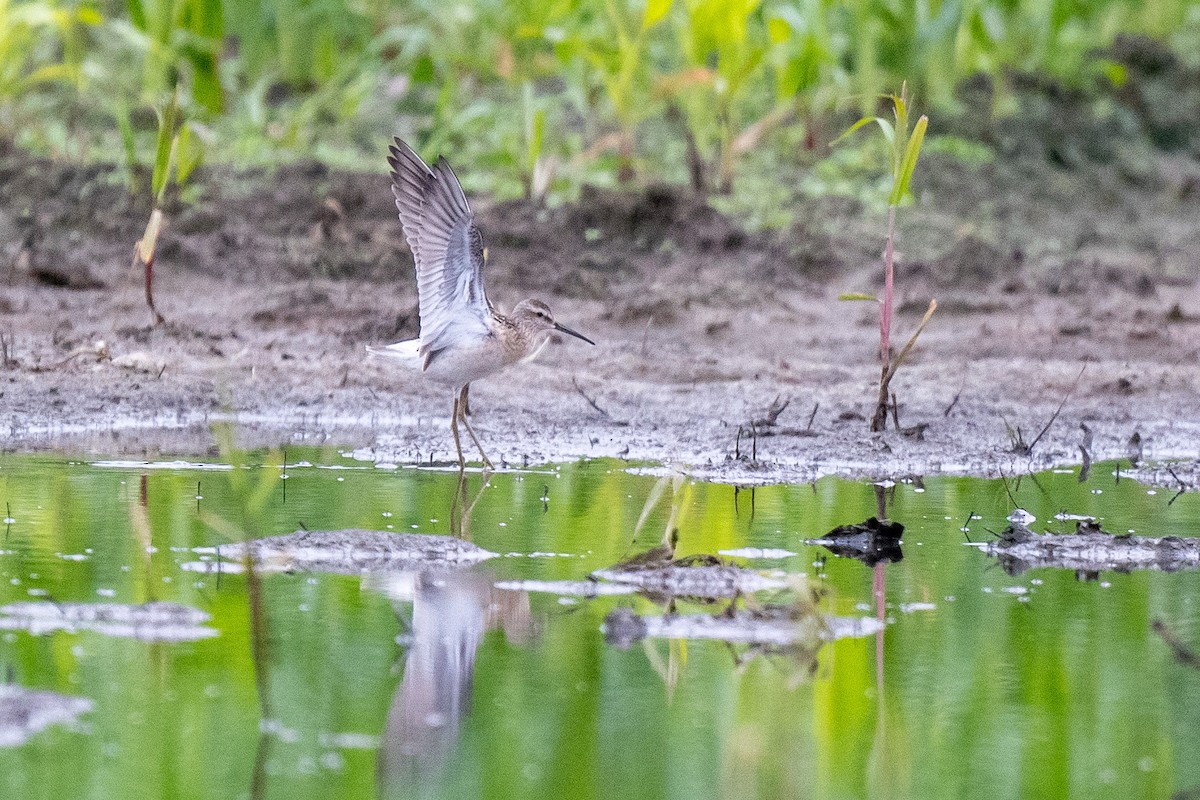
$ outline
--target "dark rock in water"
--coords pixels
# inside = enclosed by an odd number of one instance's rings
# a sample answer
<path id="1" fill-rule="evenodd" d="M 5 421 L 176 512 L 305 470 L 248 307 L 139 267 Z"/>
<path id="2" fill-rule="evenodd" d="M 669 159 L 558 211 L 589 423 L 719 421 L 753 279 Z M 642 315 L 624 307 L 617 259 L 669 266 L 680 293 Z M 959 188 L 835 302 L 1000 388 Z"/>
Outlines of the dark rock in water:
<path id="1" fill-rule="evenodd" d="M 876 538 L 900 541 L 905 527 L 901 524 L 890 520 L 881 521 L 873 516 L 860 523 L 839 526 L 831 530 L 824 538 L 829 539 L 845 539 L 864 534 L 868 534 Z"/>
<path id="2" fill-rule="evenodd" d="M 47 691 L 35 691 L 12 685 L 0 685 L 0 748 L 19 746 L 44 729 L 52 725 L 73 723 L 79 716 L 91 710 L 93 704 L 91 700 L 83 697 L 63 695 Z"/>
<path id="3" fill-rule="evenodd" d="M 406 571 L 426 567 L 445 567 L 469 565 L 497 556 L 472 543 L 450 536 L 350 529 L 330 531 L 301 531 L 291 534 L 254 540 L 247 545 L 239 543 L 213 548 L 198 548 L 196 552 L 217 554 L 222 560 L 220 569 L 238 571 L 247 546 L 259 567 L 266 571 L 285 571 L 298 570 L 354 574 L 362 572 Z M 216 572 L 219 566 L 214 562 L 194 562 L 184 566 L 193 571 Z"/>
<path id="4" fill-rule="evenodd" d="M 1078 520 L 1076 534 L 1037 534 L 1019 521 L 1012 523 L 1002 531 L 998 541 L 987 545 L 985 552 L 996 557 L 1004 570 L 1010 574 L 1018 574 L 1032 568 L 1046 567 L 1072 570 L 1082 574 L 1092 574 L 1107 570 L 1125 572 L 1140 569 L 1175 571 L 1183 569 L 1200 569 L 1200 538 L 1186 538 L 1171 536 L 1158 538 L 1111 534 L 1102 530 L 1094 520 Z"/>
<path id="5" fill-rule="evenodd" d="M 887 563 L 898 562 L 904 558 L 900 543 L 904 528 L 902 524 L 887 520 L 881 521 L 874 517 L 869 517 L 865 522 L 836 527 L 823 537 L 816 539 L 808 540 L 808 544 L 815 544 L 823 546 L 839 557 L 846 557 L 858 560 L 869 566 L 873 566 L 878 563 Z"/>
<path id="6" fill-rule="evenodd" d="M 172 642 L 193 641 L 217 636 L 219 631 L 202 625 L 211 618 L 205 611 L 169 602 L 154 602 L 143 604 L 90 603 L 58 603 L 47 601 L 14 602 L 0 607 L 0 630 L 25 630 L 36 636 L 57 631 L 91 631 L 111 636 L 149 641 Z"/>

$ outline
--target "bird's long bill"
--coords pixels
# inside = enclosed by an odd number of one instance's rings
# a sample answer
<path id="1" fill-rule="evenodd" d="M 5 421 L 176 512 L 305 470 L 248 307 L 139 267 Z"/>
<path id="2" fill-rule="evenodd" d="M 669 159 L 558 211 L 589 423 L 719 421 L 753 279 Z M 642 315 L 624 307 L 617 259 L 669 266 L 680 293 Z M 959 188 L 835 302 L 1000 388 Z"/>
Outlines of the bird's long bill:
<path id="1" fill-rule="evenodd" d="M 590 344 L 595 345 L 595 342 L 583 335 L 565 326 L 558 323 L 554 323 L 554 329 L 560 332 L 573 336 Z"/>

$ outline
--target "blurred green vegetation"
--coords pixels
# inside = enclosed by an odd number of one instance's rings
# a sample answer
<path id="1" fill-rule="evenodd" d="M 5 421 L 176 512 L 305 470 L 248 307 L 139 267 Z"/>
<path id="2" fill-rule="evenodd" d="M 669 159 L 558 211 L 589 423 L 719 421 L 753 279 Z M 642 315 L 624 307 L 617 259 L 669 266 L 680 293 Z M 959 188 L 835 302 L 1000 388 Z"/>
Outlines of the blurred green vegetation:
<path id="1" fill-rule="evenodd" d="M 570 197 L 584 182 L 605 185 L 655 180 L 689 184 L 706 193 L 731 193 L 746 159 L 769 162 L 774 176 L 781 161 L 809 167 L 830 154 L 826 145 L 856 117 L 876 112 L 880 95 L 897 91 L 906 80 L 920 111 L 930 113 L 934 140 L 939 118 L 963 112 L 956 90 L 969 78 L 987 77 L 992 114 L 1017 113 L 1014 91 L 1019 76 L 1032 74 L 1072 89 L 1121 85 L 1128 69 L 1106 53 L 1118 34 L 1144 35 L 1185 61 L 1200 57 L 1200 0 L 851 0 L 411 0 L 0 0 L 0 141 L 60 158 L 89 161 L 125 154 L 132 184 L 154 157 L 155 115 L 178 82 L 182 90 L 182 123 L 209 154 L 205 161 L 253 166 L 312 157 L 338 167 L 376 169 L 390 135 L 401 134 L 427 153 L 450 153 L 469 189 L 505 196 Z"/>

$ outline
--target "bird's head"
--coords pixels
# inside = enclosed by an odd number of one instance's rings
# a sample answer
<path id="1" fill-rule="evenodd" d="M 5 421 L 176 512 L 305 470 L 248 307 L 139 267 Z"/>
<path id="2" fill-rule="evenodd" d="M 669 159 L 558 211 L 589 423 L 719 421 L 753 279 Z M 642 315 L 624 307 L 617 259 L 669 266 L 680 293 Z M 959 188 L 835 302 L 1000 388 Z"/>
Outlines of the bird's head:
<path id="1" fill-rule="evenodd" d="M 583 335 L 567 327 L 556 322 L 549 307 L 542 301 L 535 299 L 528 299 L 520 302 L 514 309 L 511 317 L 521 326 L 537 337 L 546 336 L 555 331 L 567 334 L 594 345 L 595 342 Z"/>

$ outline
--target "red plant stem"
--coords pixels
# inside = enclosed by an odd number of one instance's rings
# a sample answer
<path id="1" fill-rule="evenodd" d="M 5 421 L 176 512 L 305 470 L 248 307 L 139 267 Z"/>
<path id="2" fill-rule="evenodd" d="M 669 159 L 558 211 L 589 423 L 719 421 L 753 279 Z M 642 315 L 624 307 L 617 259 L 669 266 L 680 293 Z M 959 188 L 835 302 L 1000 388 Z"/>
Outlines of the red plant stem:
<path id="1" fill-rule="evenodd" d="M 888 226 L 884 257 L 885 265 L 885 283 L 880 322 L 880 341 L 881 363 L 885 373 L 888 368 L 890 360 L 890 332 L 893 314 L 893 286 L 894 270 L 893 266 L 894 252 L 894 231 L 896 211 L 895 206 L 888 206 Z"/>
<path id="2" fill-rule="evenodd" d="M 881 561 L 874 566 L 872 580 L 872 591 L 876 609 L 876 617 L 881 625 L 876 635 L 876 671 L 877 691 L 881 706 L 882 702 L 884 675 L 884 632 L 886 620 L 886 585 L 885 562 Z"/>
<path id="3" fill-rule="evenodd" d="M 145 271 L 145 279 L 144 281 L 146 302 L 152 314 L 153 324 L 158 325 L 162 324 L 165 320 L 163 316 L 158 312 L 155 306 L 152 293 L 153 287 L 153 275 L 154 253 L 152 252 L 147 260 L 144 261 Z"/>
<path id="4" fill-rule="evenodd" d="M 147 304 L 152 312 L 155 312 L 152 292 L 153 284 L 153 268 L 154 256 L 152 253 L 150 257 L 144 261 L 144 276 L 145 296 Z"/>

